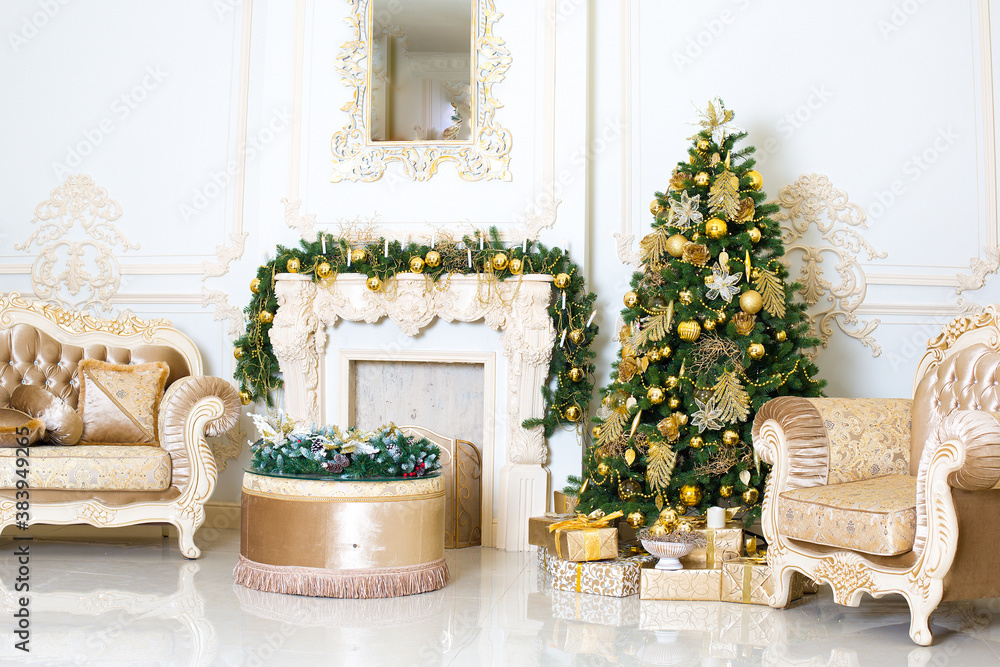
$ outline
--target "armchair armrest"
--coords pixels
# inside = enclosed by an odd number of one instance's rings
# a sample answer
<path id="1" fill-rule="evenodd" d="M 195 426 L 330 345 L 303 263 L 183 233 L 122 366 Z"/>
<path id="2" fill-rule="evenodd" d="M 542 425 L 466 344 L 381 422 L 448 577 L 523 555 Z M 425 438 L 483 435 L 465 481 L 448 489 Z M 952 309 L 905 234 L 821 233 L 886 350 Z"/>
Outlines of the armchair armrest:
<path id="1" fill-rule="evenodd" d="M 918 477 L 926 477 L 925 468 L 929 465 L 935 451 L 941 444 L 952 441 L 965 451 L 964 461 L 958 469 L 950 473 L 947 480 L 950 487 L 971 491 L 987 490 L 995 487 L 1000 481 L 1000 413 L 971 410 L 959 410 L 946 416 L 935 431 L 932 446 L 930 443 L 921 459 Z"/>
<path id="2" fill-rule="evenodd" d="M 754 420 L 752 434 L 754 448 L 761 459 L 772 466 L 773 492 L 779 493 L 785 490 L 826 484 L 829 467 L 829 442 L 826 429 L 820 413 L 809 399 L 794 397 L 778 397 L 767 402 L 758 412 Z M 772 484 L 768 483 L 768 491 L 772 491 Z"/>

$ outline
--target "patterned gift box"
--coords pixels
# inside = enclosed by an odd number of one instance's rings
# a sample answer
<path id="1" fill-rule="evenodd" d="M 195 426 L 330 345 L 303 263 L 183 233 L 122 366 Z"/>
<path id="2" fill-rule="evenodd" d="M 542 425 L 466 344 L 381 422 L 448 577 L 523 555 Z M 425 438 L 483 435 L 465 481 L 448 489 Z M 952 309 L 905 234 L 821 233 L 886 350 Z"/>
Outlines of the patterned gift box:
<path id="1" fill-rule="evenodd" d="M 538 555 L 541 566 L 551 577 L 551 587 L 556 590 L 567 591 L 614 597 L 625 597 L 639 593 L 639 570 L 642 565 L 656 562 L 656 558 L 647 554 L 630 555 L 625 551 L 617 559 L 589 562 L 574 562 L 557 557 L 553 552 Z"/>
<path id="2" fill-rule="evenodd" d="M 724 562 L 721 589 L 721 601 L 749 604 L 770 605 L 774 591 L 774 582 L 771 576 L 771 572 L 766 562 L 758 558 L 738 558 Z M 804 578 L 797 572 L 792 575 L 791 582 L 792 590 L 789 600 L 793 601 L 802 597 Z"/>
<path id="3" fill-rule="evenodd" d="M 691 532 L 701 534 L 706 539 L 706 546 L 694 549 L 691 553 L 679 560 L 687 568 L 696 568 L 721 569 L 724 561 L 738 556 L 742 554 L 743 531 L 741 522 L 728 522 L 726 528 L 721 529 L 701 528 L 695 529 Z"/>
<path id="4" fill-rule="evenodd" d="M 638 624 L 639 614 L 639 598 L 634 595 L 626 597 L 610 597 L 555 589 L 551 591 L 552 615 L 556 618 L 598 625 L 631 626 Z"/>
<path id="5" fill-rule="evenodd" d="M 554 509 L 557 514 L 569 514 L 573 513 L 578 502 L 578 497 L 576 496 L 569 495 L 559 491 L 554 491 Z"/>
<path id="6" fill-rule="evenodd" d="M 549 549 L 560 558 L 576 562 L 612 559 L 618 557 L 618 531 L 615 526 L 594 528 L 570 528 L 563 530 L 550 531 L 549 527 L 557 523 L 573 520 L 573 516 L 548 514 L 543 516 L 529 518 L 529 529 L 528 542 L 532 545 Z"/>
<path id="7" fill-rule="evenodd" d="M 706 632 L 719 626 L 720 607 L 742 609 L 729 605 L 724 606 L 703 601 L 675 601 L 665 605 L 662 600 L 644 600 L 640 595 L 639 608 L 639 628 L 643 630 L 668 631 Z"/>
<path id="8" fill-rule="evenodd" d="M 657 570 L 651 565 L 641 568 L 640 599 L 647 600 L 720 601 L 721 577 L 723 570 L 706 568 L 673 570 Z"/>

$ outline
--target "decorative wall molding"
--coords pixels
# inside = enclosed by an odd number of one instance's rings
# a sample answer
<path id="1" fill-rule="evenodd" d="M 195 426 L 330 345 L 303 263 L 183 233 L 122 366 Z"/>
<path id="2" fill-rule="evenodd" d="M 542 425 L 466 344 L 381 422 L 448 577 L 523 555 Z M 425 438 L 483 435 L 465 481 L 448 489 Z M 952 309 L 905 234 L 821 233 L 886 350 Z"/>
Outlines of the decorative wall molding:
<path id="1" fill-rule="evenodd" d="M 866 275 L 857 258 L 858 253 L 864 253 L 869 261 L 886 257 L 888 253 L 878 251 L 858 233 L 857 229 L 867 229 L 867 215 L 860 206 L 850 201 L 847 192 L 834 186 L 826 175 L 807 174 L 799 177 L 795 183 L 780 189 L 777 203 L 780 209 L 772 218 L 782 224 L 782 238 L 786 251 L 784 262 L 788 267 L 792 255 L 799 254 L 802 262 L 797 280 L 801 283 L 799 293 L 807 305 L 807 316 L 823 347 L 827 347 L 835 324 L 846 334 L 872 349 L 873 356 L 881 355 L 881 348 L 872 335 L 880 321 L 876 319 L 859 322 L 856 312 L 868 292 Z M 825 254 L 835 261 L 834 268 L 841 280 L 836 286 L 826 279 L 823 264 Z M 828 245 L 816 246 L 802 242 L 810 227 L 814 227 Z M 819 350 L 813 350 L 811 356 L 815 357 Z"/>
<path id="2" fill-rule="evenodd" d="M 294 199 L 284 198 L 280 201 L 284 206 L 284 218 L 286 223 L 290 228 L 298 230 L 300 237 L 311 241 L 316 239 L 315 227 L 316 223 L 316 213 L 302 214 L 298 213 L 302 203 L 300 199 Z"/>
<path id="3" fill-rule="evenodd" d="M 987 259 L 973 258 L 970 261 L 971 274 L 957 274 L 958 287 L 956 289 L 956 294 L 960 294 L 964 291 L 973 291 L 979 289 L 985 285 L 987 276 L 996 273 L 1000 267 L 1000 246 L 989 244 L 984 247 L 984 251 L 987 255 Z"/>
<path id="4" fill-rule="evenodd" d="M 213 320 L 218 321 L 228 321 L 228 336 L 232 342 L 241 335 L 245 328 L 245 323 L 242 310 L 228 303 L 228 293 L 218 290 L 209 290 L 203 287 L 201 305 L 206 308 L 214 305 Z"/>
<path id="5" fill-rule="evenodd" d="M 505 463 L 500 471 L 497 546 L 509 550 L 527 550 L 527 518 L 546 509 L 549 475 L 547 468 L 548 450 L 541 426 L 526 430 L 520 425 L 527 418 L 544 414 L 544 400 L 538 388 L 546 383 L 549 363 L 556 334 L 547 310 L 552 294 L 550 276 L 528 276 L 491 283 L 482 283 L 477 276 L 452 276 L 447 284 L 428 289 L 424 275 L 399 274 L 378 293 L 366 289 L 364 274 L 342 274 L 328 287 L 323 287 L 298 274 L 280 274 L 275 278 L 278 309 L 270 335 L 285 381 L 286 412 L 297 421 L 322 423 L 323 415 L 319 400 L 322 357 L 325 352 L 328 328 L 340 319 L 373 323 L 387 316 L 408 336 L 415 336 L 434 320 L 471 322 L 482 320 L 493 330 L 502 330 L 500 341 L 507 361 L 506 396 L 506 438 L 501 447 Z"/>
<path id="6" fill-rule="evenodd" d="M 234 244 L 229 246 L 222 245 L 216 246 L 216 250 L 217 262 L 204 262 L 202 279 L 203 281 L 210 277 L 220 277 L 228 273 L 232 262 L 238 260 L 243 256 L 245 249 L 245 242 L 249 235 L 249 232 L 231 232 L 230 237 Z"/>
<path id="7" fill-rule="evenodd" d="M 119 202 L 109 198 L 107 190 L 97 185 L 88 174 L 69 175 L 64 183 L 50 192 L 50 197 L 36 206 L 31 224 L 41 223 L 24 242 L 14 246 L 17 250 L 27 251 L 35 244 L 41 251 L 32 265 L 30 276 L 34 293 L 37 298 L 68 309 L 98 309 L 109 312 L 112 308 L 110 301 L 121 287 L 121 269 L 114 251 L 119 245 L 122 253 L 140 249 L 140 244 L 131 242 L 113 223 L 123 215 Z M 82 232 L 86 238 L 82 238 L 73 231 Z"/>
<path id="8" fill-rule="evenodd" d="M 372 0 L 351 0 L 351 13 L 346 19 L 353 31 L 352 38 L 341 47 L 339 71 L 344 82 L 354 90 L 352 100 L 344 109 L 349 115 L 348 125 L 333 135 L 331 140 L 334 168 L 330 179 L 333 183 L 344 181 L 375 181 L 381 178 L 390 163 L 399 163 L 409 178 L 419 181 L 431 179 L 443 162 L 456 162 L 459 177 L 467 181 L 513 179 L 509 170 L 512 135 L 496 120 L 496 110 L 502 106 L 496 98 L 492 87 L 503 81 L 512 61 L 504 42 L 494 32 L 495 23 L 503 16 L 496 9 L 494 0 L 476 0 L 476 29 L 473 73 L 476 77 L 473 142 L 372 142 L 370 129 L 371 79 L 369 57 L 372 40 Z"/>

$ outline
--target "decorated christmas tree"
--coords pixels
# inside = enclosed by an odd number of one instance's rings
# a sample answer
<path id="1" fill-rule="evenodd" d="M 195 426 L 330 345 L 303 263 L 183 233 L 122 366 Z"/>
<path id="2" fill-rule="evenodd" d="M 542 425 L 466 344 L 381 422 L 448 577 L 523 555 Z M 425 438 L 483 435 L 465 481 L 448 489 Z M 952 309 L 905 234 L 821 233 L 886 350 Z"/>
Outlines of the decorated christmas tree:
<path id="1" fill-rule="evenodd" d="M 820 396 L 823 383 L 817 381 L 817 368 L 801 351 L 819 344 L 810 334 L 804 306 L 791 302 L 796 285 L 788 283 L 780 225 L 769 218 L 778 206 L 766 203 L 760 174 L 754 170 L 753 147 L 736 148 L 747 135 L 732 125 L 733 115 L 718 99 L 701 114 L 700 131 L 692 137 L 687 160 L 676 165 L 665 193 L 658 193 L 650 208 L 655 217 L 651 233 L 640 242 L 644 270 L 634 274 L 622 313 L 621 350 L 593 429 L 594 442 L 586 454 L 579 510 L 622 510 L 634 527 L 653 522 L 662 509 L 702 513 L 711 505 L 747 506 L 746 522 L 758 517 L 766 470 L 753 453 L 751 435 L 753 415 L 770 398 L 781 395 Z"/>

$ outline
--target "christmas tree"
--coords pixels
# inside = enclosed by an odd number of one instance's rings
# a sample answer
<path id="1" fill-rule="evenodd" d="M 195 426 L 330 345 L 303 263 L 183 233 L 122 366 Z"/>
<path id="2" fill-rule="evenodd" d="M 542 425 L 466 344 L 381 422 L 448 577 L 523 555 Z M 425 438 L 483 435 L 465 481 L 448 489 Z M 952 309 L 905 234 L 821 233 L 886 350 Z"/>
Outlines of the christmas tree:
<path id="1" fill-rule="evenodd" d="M 718 99 L 701 114 L 700 131 L 692 137 L 687 159 L 674 169 L 665 193 L 658 192 L 650 208 L 655 217 L 652 230 L 640 243 L 644 269 L 634 274 L 622 313 L 621 350 L 593 429 L 594 441 L 586 455 L 579 510 L 622 510 L 634 527 L 653 522 L 662 509 L 702 513 L 711 505 L 747 506 L 746 523 L 759 516 L 766 469 L 753 453 L 751 435 L 753 415 L 770 398 L 781 395 L 820 396 L 823 383 L 816 380 L 817 369 L 801 350 L 817 346 L 802 305 L 791 302 L 797 284 L 788 284 L 780 226 L 768 217 L 779 208 L 768 203 L 752 155 L 754 147 L 735 148 L 747 134 L 731 125 L 734 115 Z"/>

